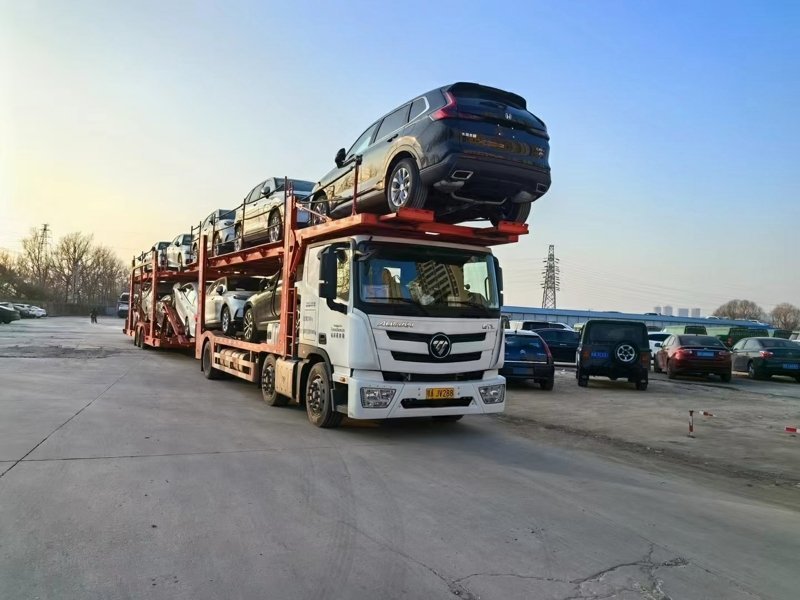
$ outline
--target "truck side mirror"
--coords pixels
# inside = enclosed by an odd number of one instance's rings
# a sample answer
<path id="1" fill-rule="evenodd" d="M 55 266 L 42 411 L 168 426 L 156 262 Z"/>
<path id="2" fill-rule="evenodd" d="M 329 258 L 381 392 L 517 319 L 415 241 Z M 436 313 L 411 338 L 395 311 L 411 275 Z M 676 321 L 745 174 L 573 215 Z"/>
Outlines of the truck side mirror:
<path id="1" fill-rule="evenodd" d="M 320 269 L 319 296 L 323 299 L 332 300 L 336 298 L 337 294 L 337 259 L 335 249 L 331 247 L 327 247 L 320 255 L 321 262 Z"/>
<path id="2" fill-rule="evenodd" d="M 224 286 L 220 285 L 216 288 L 216 291 L 218 295 L 222 295 L 225 293 L 225 289 Z"/>
<path id="3" fill-rule="evenodd" d="M 498 301 L 499 307 L 502 307 L 504 298 L 503 289 L 503 273 L 498 260 L 496 256 L 491 256 L 494 263 L 494 267 L 497 279 Z"/>
<path id="4" fill-rule="evenodd" d="M 345 161 L 346 156 L 346 152 L 345 148 L 340 148 L 337 153 L 335 157 L 335 161 L 337 168 L 341 168 Z"/>

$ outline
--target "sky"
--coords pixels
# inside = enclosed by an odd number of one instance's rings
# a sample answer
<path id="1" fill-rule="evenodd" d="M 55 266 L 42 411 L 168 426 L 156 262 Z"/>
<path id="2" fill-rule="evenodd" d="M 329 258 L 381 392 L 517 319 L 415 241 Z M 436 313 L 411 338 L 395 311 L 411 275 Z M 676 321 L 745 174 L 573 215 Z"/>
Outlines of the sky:
<path id="1" fill-rule="evenodd" d="M 800 223 L 800 2 L 583 1 L 457 2 L 350 0 L 343 2 L 25 1 L 0 0 L 0 247 L 16 252 L 30 229 L 48 223 L 55 237 L 75 231 L 89 233 L 127 259 L 158 241 L 175 238 L 216 208 L 234 208 L 255 184 L 272 175 L 317 180 L 331 169 L 337 148 L 348 146 L 374 119 L 419 93 L 456 81 L 474 81 L 519 93 L 549 126 L 553 187 L 532 206 L 529 236 L 496 251 L 503 263 L 507 305 L 541 305 L 542 262 L 551 243 L 561 264 L 558 307 L 647 312 L 655 306 L 700 307 L 705 315 L 730 298 L 751 298 L 768 310 L 782 301 L 800 305 L 797 240 Z"/>

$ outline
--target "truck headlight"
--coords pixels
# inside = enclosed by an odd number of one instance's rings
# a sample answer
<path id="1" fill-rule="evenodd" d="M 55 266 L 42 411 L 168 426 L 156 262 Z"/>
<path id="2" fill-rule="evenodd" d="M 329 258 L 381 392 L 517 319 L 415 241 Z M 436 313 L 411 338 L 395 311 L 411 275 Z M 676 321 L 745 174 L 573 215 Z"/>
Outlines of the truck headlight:
<path id="1" fill-rule="evenodd" d="M 362 407 L 367 408 L 386 408 L 391 402 L 395 396 L 396 390 L 392 388 L 371 388 L 367 387 L 360 390 Z"/>
<path id="2" fill-rule="evenodd" d="M 494 385 L 479 387 L 479 392 L 481 396 L 482 400 L 485 404 L 494 404 L 504 402 L 505 384 L 497 384 Z"/>

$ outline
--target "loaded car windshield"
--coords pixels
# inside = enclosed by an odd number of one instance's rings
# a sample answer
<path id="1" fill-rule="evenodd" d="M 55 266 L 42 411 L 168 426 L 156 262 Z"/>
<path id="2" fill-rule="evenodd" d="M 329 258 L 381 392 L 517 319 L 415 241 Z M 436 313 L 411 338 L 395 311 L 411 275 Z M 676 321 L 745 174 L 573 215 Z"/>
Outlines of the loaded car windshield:
<path id="1" fill-rule="evenodd" d="M 367 312 L 381 314 L 459 317 L 499 317 L 499 297 L 493 257 L 486 253 L 433 246 L 409 246 L 377 243 L 364 243 L 359 246 L 355 263 L 358 283 L 356 305 Z"/>

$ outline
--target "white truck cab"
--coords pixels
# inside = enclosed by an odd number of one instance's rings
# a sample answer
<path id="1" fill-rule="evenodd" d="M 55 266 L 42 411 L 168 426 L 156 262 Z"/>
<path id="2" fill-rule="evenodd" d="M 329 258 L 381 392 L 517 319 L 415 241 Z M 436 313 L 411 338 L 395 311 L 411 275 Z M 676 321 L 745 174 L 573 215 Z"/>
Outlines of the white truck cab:
<path id="1" fill-rule="evenodd" d="M 336 410 L 358 420 L 419 416 L 446 416 L 503 412 L 505 397 L 505 379 L 498 374 L 503 361 L 503 331 L 501 326 L 502 278 L 496 259 L 488 248 L 457 244 L 415 241 L 399 238 L 354 235 L 309 246 L 296 282 L 299 314 L 298 360 L 323 360 L 329 365 Z"/>

